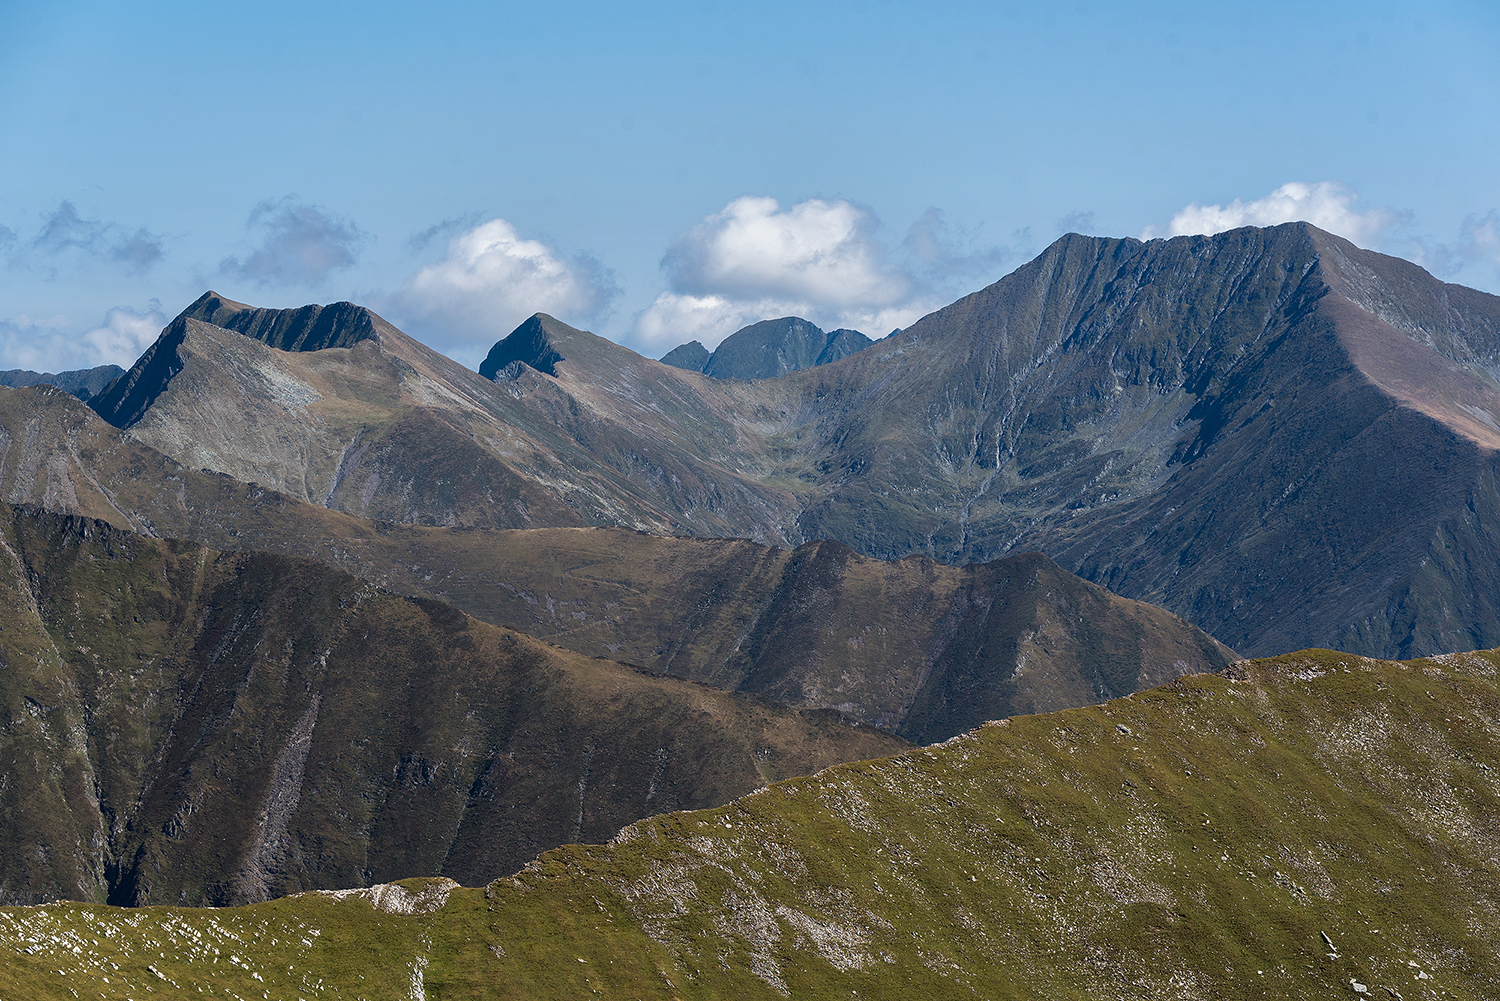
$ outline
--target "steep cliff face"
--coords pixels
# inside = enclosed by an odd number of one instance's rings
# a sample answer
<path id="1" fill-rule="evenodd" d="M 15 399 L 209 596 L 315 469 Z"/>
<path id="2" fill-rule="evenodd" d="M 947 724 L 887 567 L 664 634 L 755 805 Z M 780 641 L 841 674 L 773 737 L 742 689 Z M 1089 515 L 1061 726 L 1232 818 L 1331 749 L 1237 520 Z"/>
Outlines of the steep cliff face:
<path id="1" fill-rule="evenodd" d="M 776 779 L 899 749 L 904 743 L 828 713 L 806 713 L 547 647 L 525 636 L 480 623 L 439 602 L 401 598 L 318 563 L 270 554 L 231 554 L 125 532 L 93 520 L 7 506 L 0 510 L 0 594 L 8 610 L 0 635 L 0 814 L 0 893 L 10 904 L 64 898 L 122 903 L 221 904 L 257 900 L 305 889 L 362 886 L 418 872 L 480 884 L 561 843 L 605 840 L 624 824 L 653 812 L 719 803 Z"/>

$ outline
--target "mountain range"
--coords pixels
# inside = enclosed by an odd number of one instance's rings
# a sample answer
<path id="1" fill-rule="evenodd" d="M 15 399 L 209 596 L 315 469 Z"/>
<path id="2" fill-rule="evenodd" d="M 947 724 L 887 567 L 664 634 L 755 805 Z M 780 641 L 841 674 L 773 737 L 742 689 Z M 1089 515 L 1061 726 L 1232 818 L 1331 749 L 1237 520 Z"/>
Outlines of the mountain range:
<path id="1" fill-rule="evenodd" d="M 0 992 L 52 997 L 81 935 L 125 980 L 98 993 L 242 989 L 242 975 L 286 993 L 433 996 L 936 995 L 963 985 L 984 996 L 1323 997 L 1333 990 L 1484 997 L 1495 986 L 1489 954 L 1495 654 L 1456 654 L 1500 644 L 1500 301 L 1302 224 L 1146 242 L 1067 235 L 1019 270 L 876 343 L 787 316 L 662 363 L 538 313 L 468 371 L 352 302 L 266 310 L 206 292 L 127 371 L 76 399 L 51 375 L 0 397 L 0 687 L 0 808 L 7 820 L 0 900 L 225 905 L 296 895 L 232 913 L 0 910 Z"/>
<path id="2" fill-rule="evenodd" d="M 266 553 L 223 554 L 194 544 L 135 535 L 100 522 L 26 507 L 0 507 L 0 589 L 10 613 L 0 634 L 0 698 L 17 707 L 0 744 L 9 763 L 0 786 L 0 894 L 8 904 L 67 898 L 127 904 L 236 904 L 317 887 L 359 886 L 415 874 L 446 875 L 474 886 L 514 870 L 545 849 L 580 839 L 605 840 L 626 823 L 650 813 L 719 803 L 776 779 L 908 746 L 832 712 L 800 711 L 548 647 L 526 636 L 479 622 L 438 601 L 398 597 L 317 562 Z"/>
<path id="3" fill-rule="evenodd" d="M 183 314 L 121 382 L 91 402 L 105 419 L 188 466 L 218 471 L 352 514 L 415 523 L 499 528 L 612 524 L 666 534 L 745 538 L 784 547 L 828 538 L 882 560 L 917 554 L 960 565 L 1033 549 L 1116 593 L 1165 606 L 1245 654 L 1324 646 L 1372 655 L 1407 656 L 1500 644 L 1495 448 L 1500 447 L 1500 298 L 1436 281 L 1422 270 L 1301 224 L 1150 242 L 1067 236 L 1016 272 L 855 355 L 773 379 L 719 380 L 663 365 L 539 314 L 494 348 L 481 380 L 356 307 L 336 307 L 364 332 L 326 350 L 280 351 L 254 338 L 271 314 L 208 295 Z"/>
<path id="4" fill-rule="evenodd" d="M 85 370 L 79 370 L 56 373 L 41 373 L 19 369 L 0 372 L 0 386 L 16 388 L 40 385 L 52 385 L 65 390 L 83 400 L 87 400 L 109 386 L 126 371 L 117 365 L 109 364 Z"/>

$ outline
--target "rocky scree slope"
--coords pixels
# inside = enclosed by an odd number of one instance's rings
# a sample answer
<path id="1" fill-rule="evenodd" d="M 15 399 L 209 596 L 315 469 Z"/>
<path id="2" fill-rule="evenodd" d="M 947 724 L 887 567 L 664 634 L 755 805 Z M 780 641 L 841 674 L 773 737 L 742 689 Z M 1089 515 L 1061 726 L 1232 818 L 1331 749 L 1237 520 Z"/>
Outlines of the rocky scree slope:
<path id="1" fill-rule="evenodd" d="M 479 891 L 421 879 L 360 893 L 305 895 L 234 910 L 121 910 L 75 905 L 0 910 L 0 993 L 62 999 L 77 987 L 112 999 L 151 992 L 248 991 L 303 997 L 636 998 L 920 997 L 1189 999 L 1492 998 L 1500 991 L 1496 859 L 1500 857 L 1500 654 L 1494 651 L 1399 663 L 1308 650 L 1199 677 L 1103 705 L 992 723 L 939 746 L 779 783 L 717 809 L 661 816 L 632 825 L 607 846 L 561 848 Z"/>
<path id="2" fill-rule="evenodd" d="M 0 898 L 13 904 L 67 898 L 126 904 L 230 904 L 314 888 L 355 887 L 407 875 L 445 875 L 472 886 L 514 869 L 541 851 L 570 841 L 606 839 L 631 820 L 666 810 L 720 803 L 775 779 L 908 746 L 831 713 L 801 712 L 564 651 L 472 619 L 439 602 L 398 597 L 322 564 L 274 554 L 224 554 L 189 543 L 144 537 L 88 519 L 0 506 L 0 656 Z"/>
<path id="3" fill-rule="evenodd" d="M 218 475 L 188 470 L 106 425 L 84 407 L 53 389 L 0 394 L 0 496 L 14 504 L 35 504 L 150 534 L 192 540 L 221 550 L 268 551 L 316 559 L 399 593 L 440 599 L 484 621 L 520 630 L 572 650 L 806 708 L 830 707 L 918 742 L 944 739 L 989 718 L 1088 704 L 1227 663 L 1233 652 L 1161 609 L 1120 598 L 1072 576 L 1036 553 L 958 569 L 917 556 L 892 564 L 866 559 L 835 543 L 814 543 L 789 551 L 738 540 L 668 538 L 618 529 L 470 530 L 372 523 Z"/>

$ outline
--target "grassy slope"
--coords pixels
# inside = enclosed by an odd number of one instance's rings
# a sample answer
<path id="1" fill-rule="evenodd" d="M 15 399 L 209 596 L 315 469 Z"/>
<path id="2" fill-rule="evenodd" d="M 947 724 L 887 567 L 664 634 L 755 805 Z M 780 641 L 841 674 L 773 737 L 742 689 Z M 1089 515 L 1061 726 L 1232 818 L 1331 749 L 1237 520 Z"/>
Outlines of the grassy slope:
<path id="1" fill-rule="evenodd" d="M 753 998 L 757 997 L 1282 998 L 1377 997 L 1490 998 L 1499 990 L 1500 787 L 1500 654 L 1492 652 L 1399 664 L 1314 651 L 1237 665 L 1228 676 L 1195 676 L 1129 699 L 985 726 L 944 745 L 784 782 L 718 809 L 640 821 L 608 847 L 565 847 L 484 890 L 455 890 L 442 908 L 425 914 L 387 914 L 363 898 L 298 897 L 240 909 L 115 911 L 76 904 L 0 911 L 0 997 L 142 997 L 198 992 L 241 997 Z"/>

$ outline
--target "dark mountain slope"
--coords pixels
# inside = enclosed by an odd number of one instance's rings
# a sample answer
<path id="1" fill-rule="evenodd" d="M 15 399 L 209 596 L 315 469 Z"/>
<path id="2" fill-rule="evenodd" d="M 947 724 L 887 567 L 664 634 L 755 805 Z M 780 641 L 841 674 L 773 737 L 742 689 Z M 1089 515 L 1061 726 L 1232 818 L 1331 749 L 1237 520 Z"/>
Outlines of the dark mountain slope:
<path id="1" fill-rule="evenodd" d="M 1500 395 L 1493 378 L 1500 299 L 1443 285 L 1409 264 L 1364 251 L 1303 224 L 1147 243 L 1068 236 L 1006 279 L 918 322 L 871 352 L 784 380 L 819 405 L 779 438 L 824 494 L 798 520 L 802 535 L 840 538 L 862 552 L 889 557 L 919 550 L 949 561 L 983 560 L 1020 548 L 1038 548 L 1087 578 L 1171 609 L 1244 651 L 1260 653 L 1320 644 L 1366 652 L 1420 653 L 1495 645 L 1500 636 L 1493 596 L 1500 592 L 1500 500 L 1495 491 Z M 1366 307 L 1380 306 L 1411 331 L 1397 330 Z"/>
<path id="2" fill-rule="evenodd" d="M 674 539 L 615 529 L 500 532 L 370 523 L 217 475 L 188 470 L 109 427 L 76 401 L 53 389 L 0 394 L 0 496 L 159 535 L 187 538 L 221 549 L 269 551 L 317 559 L 401 593 L 439 598 L 485 621 L 521 630 L 573 650 L 807 708 L 832 707 L 916 740 L 944 739 L 978 720 L 1100 701 L 1190 672 L 1222 666 L 1232 654 L 1174 616 L 1084 583 L 1035 553 L 958 569 L 918 557 L 888 564 L 864 558 L 835 543 L 809 544 L 791 552 L 742 541 Z"/>
<path id="3" fill-rule="evenodd" d="M 1500 924 L 1494 893 L 1500 874 L 1500 654 L 1494 651 L 1401 664 L 1312 650 L 1198 677 L 1104 705 L 987 725 L 945 744 L 777 784 L 719 809 L 662 816 L 634 824 L 607 846 L 561 848 L 479 891 L 421 879 L 366 892 L 300 896 L 242 909 L 120 911 L 71 905 L 0 911 L 0 992 L 26 998 L 141 997 L 148 989 L 280 997 L 350 994 L 368 998 L 635 999 L 928 998 L 1321 1001 L 1336 997 L 1484 1001 L 1500 995 Z"/>
<path id="4" fill-rule="evenodd" d="M 136 536 L 93 520 L 0 507 L 0 588 L 7 613 L 0 635 L 0 699 L 8 723 L 0 737 L 0 894 L 11 903 L 67 897 L 125 903 L 230 904 L 309 888 L 359 886 L 408 874 L 445 874 L 472 885 L 512 870 L 540 851 L 568 841 L 608 839 L 622 824 L 657 811 L 718 803 L 778 778 L 905 746 L 888 736 L 849 725 L 834 713 L 803 713 L 550 648 L 520 634 L 479 623 L 438 602 L 400 598 L 318 563 L 267 554 L 223 554 L 190 544 Z"/>

